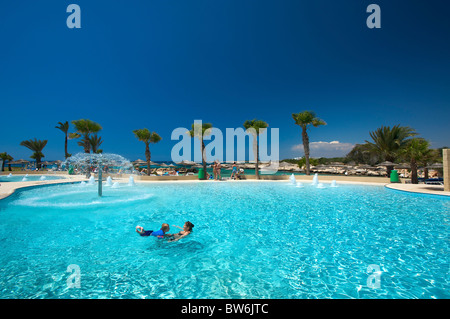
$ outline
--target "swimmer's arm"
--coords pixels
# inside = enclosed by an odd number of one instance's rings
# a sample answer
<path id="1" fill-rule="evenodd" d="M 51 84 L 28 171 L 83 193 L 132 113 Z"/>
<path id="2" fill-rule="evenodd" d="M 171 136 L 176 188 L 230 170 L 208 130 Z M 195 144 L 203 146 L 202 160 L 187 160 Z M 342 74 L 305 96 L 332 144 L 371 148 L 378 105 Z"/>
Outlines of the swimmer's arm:
<path id="1" fill-rule="evenodd" d="M 176 227 L 182 230 L 183 230 L 183 228 L 179 226 L 175 225 L 171 225 L 174 227 Z"/>
<path id="2" fill-rule="evenodd" d="M 171 240 L 172 242 L 177 241 L 182 238 L 190 234 L 190 232 L 186 233 L 182 235 L 175 239 Z"/>

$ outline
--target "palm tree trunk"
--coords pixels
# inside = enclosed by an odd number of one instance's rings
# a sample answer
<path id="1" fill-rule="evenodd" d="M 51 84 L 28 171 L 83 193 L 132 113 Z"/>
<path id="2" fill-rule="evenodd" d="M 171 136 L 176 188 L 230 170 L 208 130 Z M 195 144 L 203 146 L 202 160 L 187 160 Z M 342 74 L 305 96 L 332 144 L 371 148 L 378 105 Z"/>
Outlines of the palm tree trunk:
<path id="1" fill-rule="evenodd" d="M 257 145 L 255 145 L 256 151 L 256 158 L 255 171 L 255 175 L 256 179 L 260 180 L 259 171 L 259 150 L 258 139 L 257 141 L 258 134 L 255 138 L 255 142 L 253 142 Z"/>
<path id="2" fill-rule="evenodd" d="M 204 172 L 204 177 L 201 179 L 205 180 L 207 179 L 206 170 L 206 163 L 205 156 L 206 158 L 205 149 L 205 145 L 202 137 L 201 141 L 202 153 L 202 164 Z"/>
<path id="3" fill-rule="evenodd" d="M 68 136 L 66 131 L 65 138 L 65 159 L 69 158 L 68 157 Z"/>
<path id="4" fill-rule="evenodd" d="M 84 135 L 83 141 L 84 145 L 84 149 L 85 153 L 89 154 L 90 152 L 90 146 L 89 137 L 87 133 L 86 135 Z"/>
<path id="5" fill-rule="evenodd" d="M 305 165 L 306 175 L 310 175 L 310 160 L 309 162 L 310 155 L 309 142 L 309 138 L 306 129 L 306 127 L 302 127 L 302 138 L 305 156 Z"/>
<path id="6" fill-rule="evenodd" d="M 429 177 L 429 171 L 427 167 L 424 167 L 424 178 L 426 181 Z M 426 162 L 424 166 L 428 165 L 426 164 Z"/>
<path id="7" fill-rule="evenodd" d="M 411 183 L 414 184 L 418 184 L 418 180 L 417 165 L 416 161 L 413 159 L 412 159 L 410 164 L 411 168 Z"/>
<path id="8" fill-rule="evenodd" d="M 146 144 L 145 157 L 146 155 L 147 165 L 147 175 L 150 176 L 150 172 L 151 170 L 150 166 L 151 162 L 151 155 L 149 147 L 149 143 L 144 143 Z"/>

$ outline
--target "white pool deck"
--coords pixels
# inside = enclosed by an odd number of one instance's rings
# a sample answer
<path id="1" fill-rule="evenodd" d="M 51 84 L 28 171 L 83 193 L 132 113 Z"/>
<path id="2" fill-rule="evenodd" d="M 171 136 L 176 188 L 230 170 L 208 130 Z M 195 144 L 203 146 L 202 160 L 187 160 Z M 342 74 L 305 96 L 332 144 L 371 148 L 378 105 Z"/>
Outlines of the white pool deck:
<path id="1" fill-rule="evenodd" d="M 319 176 L 319 182 L 327 184 L 334 180 L 338 183 L 348 184 L 377 185 L 400 191 L 433 195 L 450 196 L 450 192 L 443 191 L 445 186 L 420 184 L 390 183 L 388 178 L 380 177 L 354 176 Z M 265 175 L 262 180 L 255 180 L 253 176 L 247 176 L 247 180 L 236 180 L 214 181 L 215 180 L 200 181 L 194 176 L 187 177 L 183 176 L 178 177 L 174 176 L 169 177 L 161 176 L 154 178 L 143 176 L 134 176 L 135 183 L 159 183 L 163 182 L 190 183 L 194 182 L 211 183 L 224 183 L 228 182 L 235 183 L 267 181 L 276 182 L 285 182 L 289 179 L 290 175 L 286 175 L 272 179 Z M 83 175 L 51 174 L 53 176 L 60 176 L 64 179 L 37 181 L 13 182 L 0 182 L 0 200 L 9 196 L 14 193 L 16 189 L 26 188 L 35 186 L 56 184 L 75 183 L 88 180 Z M 307 183 L 312 181 L 313 176 L 297 175 L 295 179 L 299 182 L 303 182 Z M 129 175 L 118 177 L 113 177 L 114 182 L 124 183 L 128 182 Z M 46 175 L 42 171 L 41 174 Z"/>

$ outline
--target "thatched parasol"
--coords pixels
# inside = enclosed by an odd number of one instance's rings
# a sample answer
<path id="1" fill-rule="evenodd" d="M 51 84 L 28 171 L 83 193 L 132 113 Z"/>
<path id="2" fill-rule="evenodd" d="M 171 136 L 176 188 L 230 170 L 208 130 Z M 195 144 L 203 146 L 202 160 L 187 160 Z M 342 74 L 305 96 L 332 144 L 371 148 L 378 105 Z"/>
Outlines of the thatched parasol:
<path id="1" fill-rule="evenodd" d="M 15 161 L 10 162 L 10 164 L 24 164 L 29 163 L 31 162 L 23 159 L 20 159 Z"/>
<path id="2" fill-rule="evenodd" d="M 184 160 L 178 163 L 177 164 L 177 165 L 188 166 L 192 166 L 198 164 L 195 162 L 187 160 Z"/>
<path id="3" fill-rule="evenodd" d="M 136 164 L 139 165 L 143 164 L 147 164 L 147 162 L 141 159 L 139 159 L 133 162 L 132 163 L 136 165 Z"/>
<path id="4" fill-rule="evenodd" d="M 431 169 L 441 169 L 443 168 L 443 164 L 441 163 L 433 163 L 432 165 L 426 166 L 426 168 Z"/>
<path id="5" fill-rule="evenodd" d="M 411 168 L 410 164 L 406 163 L 401 163 L 403 164 L 399 164 L 395 165 L 395 168 L 398 169 L 409 169 Z"/>
<path id="6" fill-rule="evenodd" d="M 389 161 L 384 161 L 386 162 L 383 162 L 379 164 L 375 165 L 378 166 L 387 166 L 385 167 L 390 166 L 394 166 L 395 164 Z"/>

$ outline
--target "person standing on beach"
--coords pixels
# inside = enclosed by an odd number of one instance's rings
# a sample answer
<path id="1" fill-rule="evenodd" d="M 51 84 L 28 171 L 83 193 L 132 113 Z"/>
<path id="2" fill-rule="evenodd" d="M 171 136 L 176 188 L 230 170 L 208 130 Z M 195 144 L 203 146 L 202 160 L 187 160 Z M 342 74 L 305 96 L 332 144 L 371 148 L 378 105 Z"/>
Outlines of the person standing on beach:
<path id="1" fill-rule="evenodd" d="M 218 178 L 216 179 L 221 180 L 221 165 L 219 160 L 217 160 L 216 169 L 216 173 L 218 177 Z"/>
<path id="2" fill-rule="evenodd" d="M 216 161 L 214 161 L 212 165 L 213 171 L 213 179 L 216 180 L 217 176 L 217 168 Z"/>
<path id="3" fill-rule="evenodd" d="M 235 161 L 232 166 L 231 180 L 232 179 L 236 179 L 237 171 L 237 166 Z"/>

